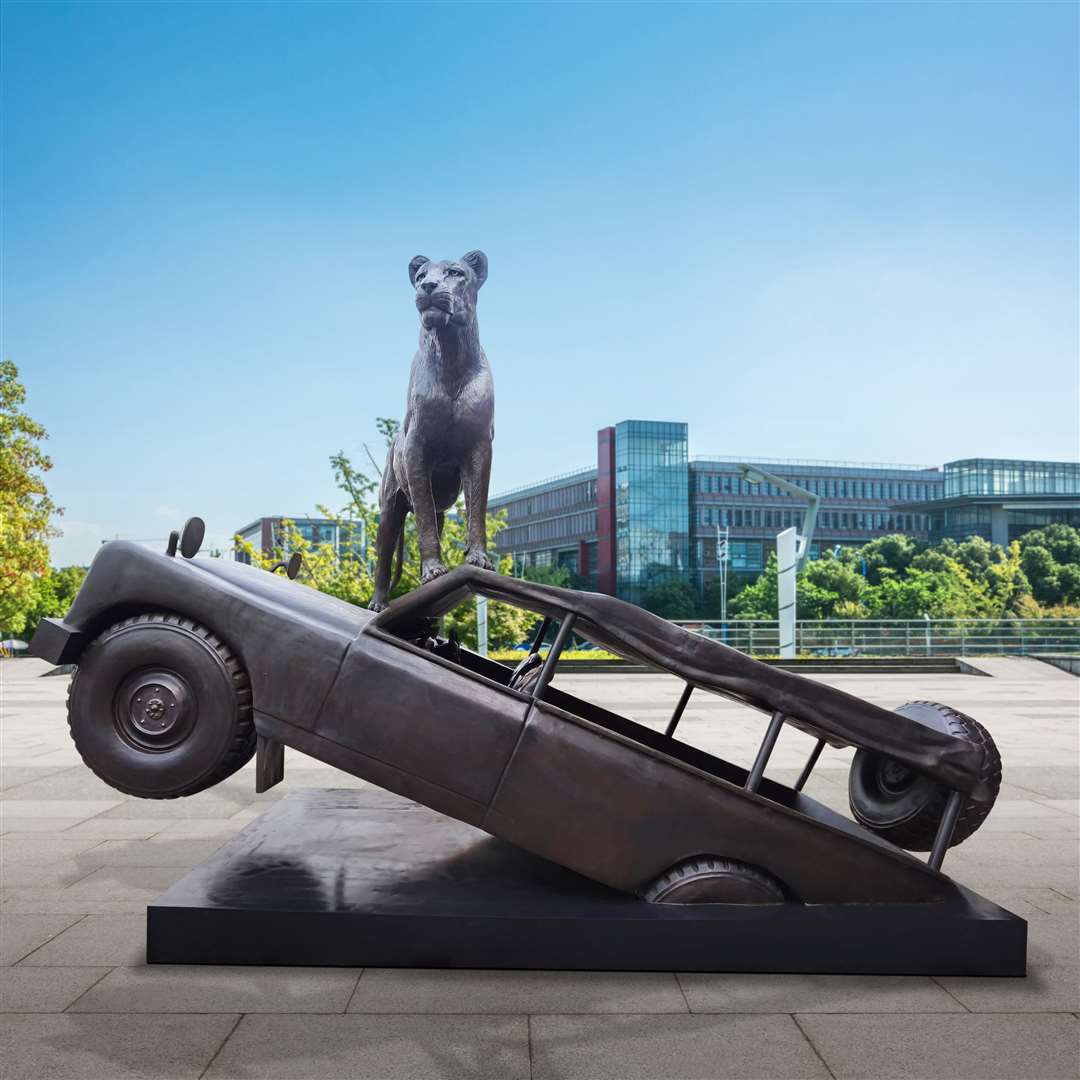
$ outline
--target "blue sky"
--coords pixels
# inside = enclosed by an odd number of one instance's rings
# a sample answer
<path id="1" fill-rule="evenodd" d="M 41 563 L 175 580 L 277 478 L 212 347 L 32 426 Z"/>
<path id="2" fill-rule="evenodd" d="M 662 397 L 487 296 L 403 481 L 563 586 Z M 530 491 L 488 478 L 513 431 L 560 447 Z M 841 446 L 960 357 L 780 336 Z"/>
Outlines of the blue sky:
<path id="1" fill-rule="evenodd" d="M 495 491 L 594 461 L 596 428 L 628 417 L 688 420 L 692 452 L 932 463 L 973 455 L 1077 457 L 1077 6 L 1073 4 L 499 5 L 5 4 L 3 8 L 3 353 L 22 368 L 33 414 L 49 427 L 53 493 L 67 511 L 55 562 L 85 561 L 106 536 L 162 537 L 190 513 L 202 514 L 214 539 L 263 514 L 300 514 L 336 500 L 327 458 L 340 448 L 361 460 L 377 415 L 399 416 L 418 327 L 405 267 L 415 253 L 451 258 L 480 246 L 491 259 L 479 319 L 497 384 Z"/>

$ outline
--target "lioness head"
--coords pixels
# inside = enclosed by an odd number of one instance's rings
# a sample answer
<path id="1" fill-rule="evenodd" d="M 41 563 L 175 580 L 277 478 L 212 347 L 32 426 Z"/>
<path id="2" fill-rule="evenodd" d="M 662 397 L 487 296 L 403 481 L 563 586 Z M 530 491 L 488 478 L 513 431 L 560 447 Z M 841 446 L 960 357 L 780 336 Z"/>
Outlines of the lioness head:
<path id="1" fill-rule="evenodd" d="M 442 328 L 452 323 L 460 325 L 466 323 L 474 312 L 478 291 L 486 279 L 488 264 L 486 254 L 474 249 L 457 260 L 433 261 L 422 255 L 415 256 L 409 263 L 409 278 L 416 291 L 415 301 L 424 328 L 430 331 Z"/>

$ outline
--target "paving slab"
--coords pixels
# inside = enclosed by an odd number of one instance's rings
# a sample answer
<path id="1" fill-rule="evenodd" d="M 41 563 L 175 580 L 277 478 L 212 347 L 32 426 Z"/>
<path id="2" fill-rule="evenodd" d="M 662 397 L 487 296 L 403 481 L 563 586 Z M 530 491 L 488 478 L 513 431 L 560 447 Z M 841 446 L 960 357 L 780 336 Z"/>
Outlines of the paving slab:
<path id="1" fill-rule="evenodd" d="M 109 967 L 57 967 L 53 968 L 17 966 L 0 969 L 0 1012 L 62 1012 L 71 1005 L 85 992 L 110 971 Z"/>
<path id="2" fill-rule="evenodd" d="M 826 1068 L 791 1016 L 682 1016 L 538 1016 L 530 1018 L 534 1080 L 652 1080 L 657 1077 L 684 1080 L 721 1080 L 752 1077 L 756 1080 L 799 1080 L 830 1077 Z"/>
<path id="3" fill-rule="evenodd" d="M 28 966 L 108 966 L 145 964 L 146 917 L 137 915 L 87 915 L 24 958 L 21 963 Z"/>
<path id="4" fill-rule="evenodd" d="M 0 790 L 6 793 L 11 789 L 62 771 L 62 766 L 33 766 L 29 765 L 17 766 L 5 766 L 0 767 Z"/>
<path id="5" fill-rule="evenodd" d="M 83 916 L 79 914 L 54 914 L 12 913 L 0 910 L 0 965 L 12 965 L 80 920 Z"/>
<path id="6" fill-rule="evenodd" d="M 678 977 L 692 1013 L 794 1013 L 798 1012 L 851 1013 L 878 1012 L 884 1013 L 963 1012 L 965 1007 L 929 977 L 895 976 L 786 975 L 680 973 Z"/>
<path id="7" fill-rule="evenodd" d="M 246 797 L 226 798 L 217 796 L 214 789 L 189 798 L 170 800 L 133 799 L 119 804 L 108 810 L 106 816 L 113 819 L 138 819 L 142 820 L 163 819 L 169 820 L 190 819 L 226 819 L 251 806 L 254 801 L 254 783 L 252 783 L 250 792 Z"/>
<path id="8" fill-rule="evenodd" d="M 344 1013 L 361 972 L 357 969 L 188 966 L 178 967 L 153 965 L 116 968 L 79 999 L 72 1011 L 79 1012 L 141 1013 Z"/>
<path id="9" fill-rule="evenodd" d="M 80 823 L 86 819 L 79 816 L 64 818 L 48 818 L 28 817 L 12 814 L 6 814 L 0 820 L 0 837 L 18 836 L 32 834 L 48 833 L 50 834 L 65 830 Z"/>
<path id="10" fill-rule="evenodd" d="M 138 900 L 148 904 L 191 869 L 187 866 L 182 865 L 174 867 L 101 866 L 65 889 L 68 896 L 76 898 L 111 900 Z"/>
<path id="11" fill-rule="evenodd" d="M 137 1017 L 73 1015 L 22 1014 L 0 1016 L 0 1057 L 3 1080 L 187 1080 L 198 1079 L 237 1021 L 236 1016 L 167 1016 Z"/>
<path id="12" fill-rule="evenodd" d="M 69 889 L 59 888 L 20 888 L 16 889 L 0 889 L 0 913 L 65 914 L 79 915 L 98 914 L 130 914 L 145 915 L 149 890 L 136 898 L 110 899 L 95 895 L 83 895 Z"/>
<path id="13" fill-rule="evenodd" d="M 868 1076 L 884 1080 L 1075 1080 L 1080 1059 L 1080 1027 L 1075 1016 L 1062 1014 L 1009 1015 L 831 1016 L 800 1014 L 797 1020 L 837 1080 L 865 1080 Z"/>
<path id="14" fill-rule="evenodd" d="M 245 1016 L 207 1071 L 207 1080 L 385 1080 L 524 1080 L 530 1077 L 528 1021 L 524 1016 L 387 1016 L 348 1015 L 296 1017 Z"/>
<path id="15" fill-rule="evenodd" d="M 47 833 L 30 836 L 6 836 L 0 840 L 0 865 L 5 869 L 16 866 L 44 866 L 69 860 L 100 845 L 102 841 L 95 838 L 75 837 L 61 833 Z"/>
<path id="16" fill-rule="evenodd" d="M 26 800 L 95 801 L 112 802 L 126 797 L 99 778 L 81 762 L 66 768 L 37 766 L 48 774 L 4 790 L 3 797 L 6 804 Z"/>
<path id="17" fill-rule="evenodd" d="M 1015 1013 L 1040 1012 L 1080 1012 L 1080 967 L 1075 964 L 1053 963 L 1030 965 L 1028 976 L 1024 979 L 944 977 L 935 980 L 966 1008 L 972 1012 Z"/>
<path id="18" fill-rule="evenodd" d="M 378 1013 L 531 1013 L 685 1013 L 688 1007 L 674 975 L 663 973 L 385 969 L 365 969 L 349 1005 L 349 1012 Z"/>
<path id="19" fill-rule="evenodd" d="M 187 838 L 170 836 L 145 840 L 119 839 L 101 841 L 93 850 L 93 858 L 110 867 L 194 867 L 209 858 L 223 844 L 223 838 Z"/>
<path id="20" fill-rule="evenodd" d="M 22 865 L 6 865 L 0 875 L 4 888 L 46 888 L 53 887 L 62 888 L 79 882 L 101 866 L 100 862 L 89 860 L 85 863 L 75 860 L 61 860 L 43 865 L 38 864 Z"/>
<path id="21" fill-rule="evenodd" d="M 53 799 L 45 800 L 0 798 L 0 828 L 8 829 L 6 822 L 9 817 L 34 819 L 57 818 L 84 820 L 123 806 L 119 793 L 115 799 L 82 800 L 78 799 Z"/>
<path id="22" fill-rule="evenodd" d="M 63 831 L 66 837 L 102 840 L 135 839 L 148 839 L 162 830 L 162 822 L 156 820 L 134 819 L 117 819 L 98 816 L 81 822 Z"/>

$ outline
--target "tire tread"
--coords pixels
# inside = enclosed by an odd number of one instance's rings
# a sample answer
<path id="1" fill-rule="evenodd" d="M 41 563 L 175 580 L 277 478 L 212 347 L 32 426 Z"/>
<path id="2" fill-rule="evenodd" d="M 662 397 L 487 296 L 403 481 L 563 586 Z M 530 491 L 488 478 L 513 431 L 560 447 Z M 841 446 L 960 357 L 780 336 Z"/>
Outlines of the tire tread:
<path id="1" fill-rule="evenodd" d="M 975 719 L 946 705 L 929 701 L 915 701 L 910 703 L 932 709 L 944 720 L 949 734 L 975 744 L 983 751 L 979 780 L 991 790 L 991 798 L 987 801 L 979 801 L 969 798 L 964 801 L 954 832 L 950 847 L 959 845 L 979 828 L 992 809 L 1002 782 L 1002 765 L 999 751 L 987 729 Z M 854 802 L 850 802 L 852 812 L 859 822 L 887 840 L 908 851 L 931 851 L 950 792 L 940 784 L 934 797 L 912 818 L 887 827 L 874 826 L 861 818 Z"/>
<path id="2" fill-rule="evenodd" d="M 701 855 L 680 862 L 649 883 L 639 894 L 648 902 L 665 902 L 663 898 L 670 889 L 684 882 L 712 875 L 719 877 L 737 874 L 750 879 L 767 891 L 775 894 L 779 902 L 784 899 L 783 890 L 770 875 L 754 866 L 718 856 Z"/>

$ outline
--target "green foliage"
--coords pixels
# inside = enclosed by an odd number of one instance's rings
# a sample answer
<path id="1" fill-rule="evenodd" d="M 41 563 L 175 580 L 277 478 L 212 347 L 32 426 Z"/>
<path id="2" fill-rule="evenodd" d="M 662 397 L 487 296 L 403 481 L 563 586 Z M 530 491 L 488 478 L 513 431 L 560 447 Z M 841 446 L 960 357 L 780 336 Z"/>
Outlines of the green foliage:
<path id="1" fill-rule="evenodd" d="M 1019 541 L 1020 562 L 1035 601 L 1046 607 L 1080 604 L 1080 530 L 1063 524 L 1055 524 L 1025 534 Z"/>
<path id="2" fill-rule="evenodd" d="M 928 615 L 932 618 L 967 618 L 993 615 L 992 604 L 984 583 L 975 581 L 958 561 L 946 557 L 940 568 L 926 569 L 911 567 L 903 577 L 887 577 L 877 589 L 869 589 L 868 606 L 870 617 L 912 619 Z"/>
<path id="3" fill-rule="evenodd" d="M 850 563 L 829 557 L 806 563 L 796 582 L 797 610 L 799 618 L 820 619 L 834 617 L 855 618 L 865 616 L 867 595 L 872 589 L 868 584 L 869 572 L 865 579 Z"/>
<path id="4" fill-rule="evenodd" d="M 759 619 L 773 619 L 777 618 L 778 596 L 778 567 L 776 553 L 772 552 L 769 556 L 764 570 L 756 580 L 746 586 L 728 602 L 728 613 L 730 618 Z"/>
<path id="5" fill-rule="evenodd" d="M 698 608 L 697 595 L 688 582 L 675 580 L 654 584 L 643 596 L 642 607 L 663 618 L 672 619 L 680 619 L 695 618 Z"/>
<path id="6" fill-rule="evenodd" d="M 918 542 L 903 534 L 895 534 L 877 538 L 859 549 L 844 549 L 841 554 L 841 561 L 850 566 L 853 562 L 860 566 L 864 560 L 867 567 L 865 581 L 871 585 L 879 585 L 886 576 L 904 574 L 920 550 Z"/>
<path id="7" fill-rule="evenodd" d="M 959 544 L 949 539 L 931 548 L 900 535 L 879 538 L 860 548 L 848 548 L 805 563 L 797 578 L 797 609 L 799 618 L 934 618 L 1033 617 L 1060 612 L 1060 606 L 1080 603 L 1080 561 L 1058 563 L 1049 546 L 1066 558 L 1080 551 L 1080 532 L 1065 526 L 1052 526 L 1053 534 L 1025 544 L 1026 539 L 1003 548 L 976 536 Z M 775 619 L 777 607 L 776 556 L 772 554 L 761 576 L 729 601 L 729 616 L 737 618 Z M 715 607 L 707 592 L 706 604 Z"/>
<path id="8" fill-rule="evenodd" d="M 32 605 L 27 610 L 23 636 L 28 639 L 32 636 L 42 618 L 61 618 L 66 615 L 86 575 L 88 567 L 72 566 L 58 569 L 54 568 L 35 580 Z"/>
<path id="9" fill-rule="evenodd" d="M 26 632 L 28 617 L 34 607 L 39 578 L 48 571 L 48 540 L 60 534 L 51 524 L 52 516 L 62 513 L 49 498 L 42 474 L 51 468 L 51 462 L 38 445 L 48 436 L 45 429 L 22 410 L 26 395 L 15 363 L 0 360 L 0 637 L 17 636 Z"/>
<path id="10" fill-rule="evenodd" d="M 566 588 L 572 587 L 572 575 L 568 567 L 551 565 L 525 566 L 522 577 L 529 581 L 544 585 Z"/>

